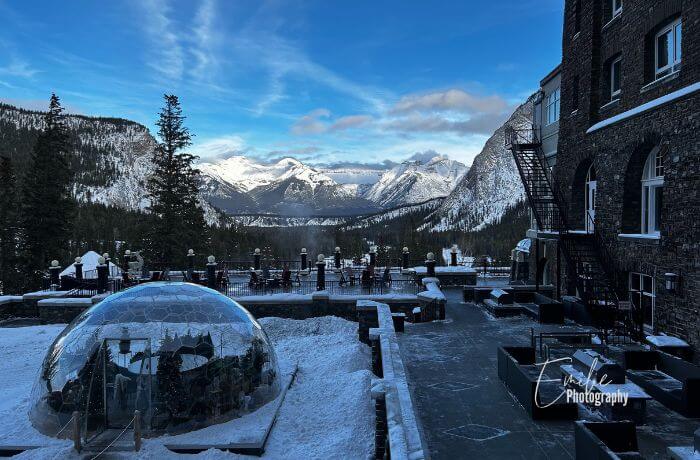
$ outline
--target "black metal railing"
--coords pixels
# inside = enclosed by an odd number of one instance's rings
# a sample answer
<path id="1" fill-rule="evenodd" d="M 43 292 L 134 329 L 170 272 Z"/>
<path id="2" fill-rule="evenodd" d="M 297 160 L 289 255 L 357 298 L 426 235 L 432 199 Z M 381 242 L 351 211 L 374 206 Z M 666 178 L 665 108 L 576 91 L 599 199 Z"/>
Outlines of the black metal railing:
<path id="1" fill-rule="evenodd" d="M 412 280 L 404 279 L 385 282 L 377 281 L 364 284 L 358 281 L 353 283 L 334 280 L 325 282 L 323 290 L 333 295 L 371 295 L 394 294 L 416 294 L 423 289 Z M 236 298 L 240 297 L 259 296 L 278 294 L 289 294 L 308 295 L 318 290 L 317 280 L 301 280 L 284 285 L 280 282 L 268 283 L 230 282 L 219 287 L 220 291 L 230 297 Z"/>
<path id="2" fill-rule="evenodd" d="M 507 127 L 504 134 L 506 148 L 512 152 L 539 229 L 550 229 L 560 232 L 559 240 L 566 263 L 584 300 L 597 314 L 604 329 L 615 323 L 621 315 L 619 294 L 623 292 L 624 281 L 616 268 L 616 263 L 608 251 L 603 237 L 595 228 L 595 223 L 591 215 L 586 213 L 587 218 L 586 227 L 593 230 L 589 235 L 572 235 L 568 222 L 566 201 L 561 198 L 561 192 L 554 187 L 554 182 L 542 151 L 539 130 L 533 126 L 532 128 L 518 129 Z M 630 325 L 630 329 L 637 329 L 634 325 Z"/>

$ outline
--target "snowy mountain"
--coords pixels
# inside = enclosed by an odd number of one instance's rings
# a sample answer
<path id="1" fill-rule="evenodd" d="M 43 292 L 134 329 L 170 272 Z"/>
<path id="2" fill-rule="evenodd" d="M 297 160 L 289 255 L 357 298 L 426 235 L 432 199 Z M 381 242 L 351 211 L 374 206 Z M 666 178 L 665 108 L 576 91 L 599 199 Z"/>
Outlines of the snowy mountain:
<path id="1" fill-rule="evenodd" d="M 72 168 L 75 172 L 74 195 L 79 201 L 109 205 L 131 210 L 142 210 L 148 206 L 146 187 L 147 180 L 154 168 L 150 157 L 156 142 L 146 127 L 133 121 L 122 119 L 68 115 L 65 119 L 73 149 Z M 25 168 L 38 135 L 44 126 L 43 113 L 21 109 L 0 103 L 0 152 L 10 157 L 20 173 Z M 204 200 L 202 204 L 208 223 L 219 222 L 218 213 Z"/>
<path id="2" fill-rule="evenodd" d="M 443 231 L 457 229 L 465 231 L 477 230 L 490 223 L 496 222 L 502 217 L 506 210 L 525 198 L 524 190 L 511 152 L 504 147 L 504 133 L 506 126 L 522 129 L 531 127 L 534 96 L 531 96 L 524 104 L 520 105 L 506 122 L 487 141 L 482 151 L 476 156 L 470 169 L 437 210 L 429 216 L 426 223 L 420 228 L 435 231 Z"/>
<path id="3" fill-rule="evenodd" d="M 449 195 L 455 185 L 468 170 L 465 165 L 442 156 L 437 156 L 426 162 L 416 161 L 404 162 L 383 174 L 377 183 L 372 186 L 364 196 L 368 199 L 378 203 L 385 207 L 397 206 L 418 203 Z"/>
<path id="4" fill-rule="evenodd" d="M 306 165 L 293 158 L 284 158 L 272 164 L 257 163 L 253 159 L 237 156 L 214 163 L 203 163 L 198 166 L 203 176 L 203 192 L 206 199 L 219 208 L 230 214 L 251 213 L 271 213 L 300 216 L 314 214 L 343 215 L 361 214 L 378 210 L 377 205 L 363 198 L 359 192 L 359 184 L 349 183 L 338 183 L 325 172 Z"/>
<path id="5" fill-rule="evenodd" d="M 435 198 L 447 196 L 467 169 L 463 164 L 438 155 L 426 162 L 407 162 L 388 169 L 376 169 L 356 167 L 324 168 L 311 167 L 291 158 L 285 158 L 270 164 L 258 163 L 249 158 L 237 156 L 214 163 L 206 163 L 198 165 L 204 177 L 204 192 L 206 199 L 219 208 L 230 214 L 271 212 L 288 216 L 318 215 L 339 216 L 366 214 L 393 207 L 424 202 Z"/>

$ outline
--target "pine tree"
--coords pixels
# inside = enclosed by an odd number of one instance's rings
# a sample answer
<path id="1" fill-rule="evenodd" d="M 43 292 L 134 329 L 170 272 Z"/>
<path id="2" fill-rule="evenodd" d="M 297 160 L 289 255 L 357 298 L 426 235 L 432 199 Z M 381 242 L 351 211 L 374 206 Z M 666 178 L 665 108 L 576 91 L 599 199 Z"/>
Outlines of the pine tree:
<path id="1" fill-rule="evenodd" d="M 37 287 L 42 271 L 51 259 L 65 260 L 68 255 L 68 245 L 75 202 L 71 193 L 71 187 L 73 176 L 70 166 L 70 148 L 67 130 L 64 124 L 63 109 L 57 96 L 52 94 L 48 110 L 44 118 L 44 130 L 38 137 L 34 147 L 23 186 L 23 196 L 22 223 L 25 240 L 25 269 L 29 271 L 27 278 L 31 287 Z"/>
<path id="2" fill-rule="evenodd" d="M 183 123 L 184 119 L 178 98 L 174 95 L 164 95 L 165 105 L 161 111 L 157 124 L 160 141 L 154 151 L 153 159 L 155 169 L 147 184 L 151 203 L 149 210 L 153 216 L 153 224 L 148 236 L 147 245 L 152 257 L 159 262 L 173 262 L 182 260 L 188 248 L 202 248 L 207 240 L 207 231 L 203 211 L 199 202 L 199 188 L 200 178 L 199 171 L 192 166 L 197 157 L 181 151 L 191 144 L 191 135 Z"/>
<path id="3" fill-rule="evenodd" d="M 0 294 L 11 294 L 19 292 L 22 286 L 22 279 L 19 274 L 18 246 L 19 230 L 19 215 L 17 211 L 18 199 L 16 189 L 16 180 L 11 160 L 7 157 L 0 157 Z"/>

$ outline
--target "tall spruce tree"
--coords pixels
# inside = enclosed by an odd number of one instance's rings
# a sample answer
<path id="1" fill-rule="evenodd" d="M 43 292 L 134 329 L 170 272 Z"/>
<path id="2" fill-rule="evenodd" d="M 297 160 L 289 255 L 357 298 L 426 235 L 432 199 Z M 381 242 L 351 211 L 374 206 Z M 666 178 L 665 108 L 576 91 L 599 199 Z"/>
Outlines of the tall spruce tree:
<path id="1" fill-rule="evenodd" d="M 155 169 L 148 182 L 148 190 L 151 203 L 149 209 L 153 216 L 153 222 L 147 238 L 147 246 L 151 256 L 158 262 L 170 263 L 184 260 L 187 248 L 201 249 L 207 242 L 207 230 L 203 212 L 199 202 L 199 192 L 200 172 L 192 166 L 197 157 L 181 151 L 191 144 L 191 134 L 184 124 L 184 118 L 177 95 L 164 95 L 165 104 L 160 113 L 157 125 L 159 129 L 159 142 L 154 150 L 153 159 Z"/>
<path id="2" fill-rule="evenodd" d="M 72 215 L 75 207 L 75 201 L 71 192 L 73 175 L 70 165 L 70 149 L 68 133 L 64 123 L 63 109 L 57 96 L 52 94 L 48 111 L 44 117 L 44 130 L 37 138 L 23 184 L 23 196 L 22 223 L 24 234 L 24 267 L 27 271 L 27 280 L 30 287 L 36 287 L 40 281 L 41 273 L 52 259 L 66 260 L 68 256 L 68 246 L 70 235 Z"/>
<path id="3" fill-rule="evenodd" d="M 2 156 L 0 160 L 0 294 L 13 294 L 21 291 L 23 280 L 19 273 L 18 245 L 19 241 L 19 214 L 17 210 L 19 200 L 17 195 L 16 184 L 16 178 L 10 158 Z"/>

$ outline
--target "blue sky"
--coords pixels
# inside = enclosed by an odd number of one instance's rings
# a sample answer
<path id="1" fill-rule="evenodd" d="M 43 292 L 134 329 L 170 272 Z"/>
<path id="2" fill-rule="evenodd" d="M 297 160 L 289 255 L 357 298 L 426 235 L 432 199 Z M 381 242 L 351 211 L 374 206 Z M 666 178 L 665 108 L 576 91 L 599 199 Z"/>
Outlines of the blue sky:
<path id="1" fill-rule="evenodd" d="M 488 137 L 514 107 L 536 89 L 539 81 L 560 61 L 563 0 L 329 1 L 138 0 L 38 2 L 0 0 L 0 100 L 31 108 L 45 108 L 51 91 L 55 91 L 71 112 L 133 119 L 152 129 L 164 92 L 179 94 L 191 131 L 196 135 L 193 150 L 205 160 L 240 152 L 266 160 L 288 155 L 312 163 L 399 161 L 417 152 L 434 151 L 469 164 Z"/>

